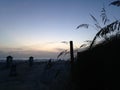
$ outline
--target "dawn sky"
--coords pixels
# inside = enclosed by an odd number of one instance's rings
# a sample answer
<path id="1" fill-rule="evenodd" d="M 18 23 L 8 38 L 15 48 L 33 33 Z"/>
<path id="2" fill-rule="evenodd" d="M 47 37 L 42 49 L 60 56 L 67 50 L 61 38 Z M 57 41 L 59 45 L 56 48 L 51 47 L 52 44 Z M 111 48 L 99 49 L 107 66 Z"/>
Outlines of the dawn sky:
<path id="1" fill-rule="evenodd" d="M 76 27 L 81 24 L 84 23 L 94 24 L 93 20 L 91 19 L 90 14 L 94 15 L 98 20 L 99 22 L 100 20 L 100 11 L 104 5 L 106 9 L 109 16 L 112 20 L 116 18 L 118 19 L 120 15 L 119 8 L 114 6 L 109 6 L 109 3 L 114 0 L 0 0 L 0 58 L 4 58 L 8 55 L 12 55 L 17 58 L 23 58 L 27 57 L 31 55 L 36 57 L 37 58 L 55 58 L 58 53 L 59 52 L 64 49 L 69 49 L 69 45 L 60 42 L 65 41 L 69 42 L 71 39 L 74 43 L 74 47 L 79 47 L 86 40 L 91 40 L 94 36 L 97 31 L 93 28 L 86 29 L 82 28 L 76 31 Z"/>

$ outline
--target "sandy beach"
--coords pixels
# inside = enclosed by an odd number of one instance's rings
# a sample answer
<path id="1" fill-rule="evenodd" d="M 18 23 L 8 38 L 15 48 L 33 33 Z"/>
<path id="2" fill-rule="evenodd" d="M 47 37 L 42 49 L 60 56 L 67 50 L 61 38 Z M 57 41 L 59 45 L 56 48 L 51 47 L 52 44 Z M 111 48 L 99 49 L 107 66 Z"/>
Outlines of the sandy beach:
<path id="1" fill-rule="evenodd" d="M 70 65 L 69 61 L 57 61 L 51 62 L 51 64 L 49 67 L 47 61 L 43 62 L 34 62 L 33 66 L 31 68 L 29 65 L 27 61 L 23 61 L 19 62 L 16 61 L 16 76 L 10 76 L 10 68 L 7 68 L 5 62 L 0 62 L 0 90 L 67 90 L 69 85 L 70 79 Z"/>

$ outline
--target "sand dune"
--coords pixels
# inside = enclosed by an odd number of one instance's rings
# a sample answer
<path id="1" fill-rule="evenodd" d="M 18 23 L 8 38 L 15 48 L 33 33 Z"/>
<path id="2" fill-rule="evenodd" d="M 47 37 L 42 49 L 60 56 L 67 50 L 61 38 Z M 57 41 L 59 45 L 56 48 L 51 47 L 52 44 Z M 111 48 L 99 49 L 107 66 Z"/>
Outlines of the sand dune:
<path id="1" fill-rule="evenodd" d="M 22 62 L 18 62 L 16 63 L 17 67 L 16 70 L 17 68 L 17 75 L 15 76 L 9 76 L 10 70 L 10 68 L 6 68 L 6 64 L 2 62 L 1 64 L 0 62 L 0 90 L 67 90 L 67 89 L 69 85 L 70 79 L 69 75 L 70 77 L 70 65 L 68 61 L 60 61 L 52 62 L 50 66 L 48 66 L 48 62 L 35 62 L 33 66 L 31 67 L 29 67 L 28 63 L 23 61 Z"/>

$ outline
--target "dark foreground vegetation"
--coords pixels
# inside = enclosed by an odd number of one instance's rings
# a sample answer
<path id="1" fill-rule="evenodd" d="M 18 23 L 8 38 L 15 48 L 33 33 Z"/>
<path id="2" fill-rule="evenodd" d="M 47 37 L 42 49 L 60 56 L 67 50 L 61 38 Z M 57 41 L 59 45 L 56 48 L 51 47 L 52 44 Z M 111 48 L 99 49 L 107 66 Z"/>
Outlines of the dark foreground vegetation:
<path id="1" fill-rule="evenodd" d="M 120 19 L 110 22 L 112 23 L 107 23 L 111 19 L 108 19 L 106 11 L 104 7 L 103 8 L 101 12 L 102 22 L 104 26 L 102 27 L 94 16 L 90 14 L 91 17 L 95 23 L 94 25 L 98 30 L 98 31 L 90 44 L 89 48 L 86 50 L 82 52 L 78 52 L 77 56 L 77 60 L 74 64 L 72 72 L 72 79 L 74 83 L 76 86 L 75 90 L 91 90 L 89 89 L 96 90 L 119 90 L 120 88 L 119 84 L 120 80 L 120 73 L 119 75 L 120 67 L 120 46 Z M 113 5 L 119 7 L 120 5 L 120 0 L 116 0 L 112 2 L 108 5 Z M 88 28 L 89 24 L 80 24 L 77 28 L 77 29 L 83 27 Z M 98 38 L 101 39 L 99 38 L 105 39 L 95 45 L 95 43 Z"/>
<path id="2" fill-rule="evenodd" d="M 32 57 L 31 56 L 27 62 L 14 62 L 13 57 L 9 56 L 8 56 L 6 61 L 5 63 L 1 62 L 0 63 L 0 90 L 120 90 L 120 73 L 119 75 L 120 67 L 120 58 L 119 54 L 120 48 L 120 20 L 116 20 L 111 23 L 106 25 L 106 23 L 108 19 L 106 15 L 106 11 L 103 7 L 102 11 L 101 16 L 102 14 L 102 20 L 105 26 L 106 27 L 101 27 L 94 16 L 90 14 L 90 15 L 95 22 L 95 25 L 99 31 L 96 34 L 91 43 L 89 48 L 84 51 L 80 52 L 77 53 L 76 61 L 73 62 L 74 58 L 73 54 L 74 50 L 72 50 L 73 45 L 71 43 L 71 63 L 68 61 L 60 61 L 50 62 L 52 61 L 44 62 L 34 62 L 34 58 Z M 120 1 L 118 0 L 110 3 L 110 5 L 114 5 L 118 7 L 120 6 Z M 101 37 L 105 40 L 95 45 L 95 41 L 100 37 Z M 69 53 L 69 50 L 65 50 L 59 54 L 57 58 L 64 54 L 65 55 Z M 82 24 L 77 27 L 77 28 L 84 27 L 88 28 L 89 24 Z M 65 43 L 67 42 L 62 42 Z"/>
<path id="3" fill-rule="evenodd" d="M 96 45 L 90 49 L 86 50 L 82 52 L 79 52 L 77 56 L 77 60 L 74 65 L 73 74 L 73 80 L 76 86 L 76 90 L 90 90 L 88 89 L 92 88 L 92 90 L 109 90 L 111 89 L 116 90 L 120 89 L 119 85 L 120 79 L 119 80 L 120 74 L 119 75 L 120 67 L 120 49 L 120 35 L 116 35 L 114 36 L 113 36 L 97 45 Z"/>
<path id="4" fill-rule="evenodd" d="M 118 90 L 120 89 L 119 84 L 120 78 L 119 80 L 120 74 L 119 75 L 120 67 L 119 55 L 120 47 L 120 35 L 118 34 L 119 35 L 112 36 L 104 41 L 94 46 L 93 47 L 81 52 L 78 52 L 76 61 L 70 65 L 70 61 L 56 61 L 36 62 L 32 61 L 33 64 L 29 63 L 31 62 L 31 58 L 27 61 L 18 62 L 16 61 L 15 65 L 17 66 L 13 67 L 11 67 L 15 64 L 13 62 L 12 65 L 8 66 L 9 63 L 12 63 L 10 62 L 1 62 L 0 65 L 0 90 L 48 90 L 91 90 L 89 89 L 96 90 Z M 69 72 L 72 70 L 72 73 Z M 11 61 L 14 62 L 14 61 L 15 60 Z"/>

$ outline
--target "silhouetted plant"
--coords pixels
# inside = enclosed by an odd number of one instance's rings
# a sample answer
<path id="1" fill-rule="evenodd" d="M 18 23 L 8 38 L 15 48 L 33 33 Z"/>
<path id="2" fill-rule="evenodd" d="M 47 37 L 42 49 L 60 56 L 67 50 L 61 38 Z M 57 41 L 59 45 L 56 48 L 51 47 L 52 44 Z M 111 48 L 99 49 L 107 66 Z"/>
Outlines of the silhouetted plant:
<path id="1" fill-rule="evenodd" d="M 83 42 L 86 42 L 79 47 L 81 48 L 86 47 L 90 45 L 92 42 L 91 40 L 87 40 Z"/>
<path id="2" fill-rule="evenodd" d="M 64 41 L 60 42 L 62 43 L 67 44 L 70 42 Z"/>
<path id="3" fill-rule="evenodd" d="M 98 37 L 100 38 L 101 37 L 106 39 L 107 41 L 106 37 L 107 38 L 109 37 L 107 35 L 112 33 L 113 32 L 117 32 L 118 33 L 120 29 L 120 20 L 116 20 L 113 22 L 107 25 L 105 24 L 108 24 L 106 23 L 110 21 L 107 16 L 105 8 L 102 8 L 101 12 L 101 16 L 100 14 L 102 21 L 103 25 L 106 25 L 104 27 L 101 27 L 101 26 L 96 18 L 91 14 L 90 15 L 94 22 L 94 24 L 97 29 L 98 30 L 99 30 L 93 39 L 90 45 L 90 48 L 92 48 L 92 46 L 93 46 L 95 42 Z M 82 27 L 89 28 L 87 27 L 91 25 L 88 24 L 83 24 L 79 25 L 76 29 L 78 29 Z M 119 0 L 117 1 L 111 2 L 110 5 L 115 5 L 120 6 L 120 1 Z M 87 44 L 83 44 L 81 47 L 85 46 Z"/>
<path id="4" fill-rule="evenodd" d="M 62 51 L 58 54 L 57 59 L 61 56 L 64 55 L 64 56 L 70 52 L 68 50 L 64 50 Z"/>
<path id="5" fill-rule="evenodd" d="M 118 1 L 114 1 L 109 4 L 111 5 L 118 6 L 119 8 L 120 4 L 120 0 L 116 0 Z"/>
<path id="6" fill-rule="evenodd" d="M 115 30 L 119 31 L 120 29 L 120 21 L 117 20 L 113 22 L 112 23 L 102 28 L 95 36 L 90 46 L 90 49 L 92 47 L 95 42 L 98 36 L 99 37 L 106 37 L 107 35 L 107 34 L 117 31 Z"/>
<path id="7" fill-rule="evenodd" d="M 66 50 L 61 51 L 58 55 L 57 58 L 58 60 L 62 55 L 63 57 L 66 56 L 68 54 L 70 54 L 70 51 L 66 49 Z M 74 50 L 74 54 L 78 52 L 78 48 L 77 48 L 75 49 Z"/>
<path id="8" fill-rule="evenodd" d="M 59 59 L 62 55 L 63 57 L 66 56 L 68 54 L 70 54 L 70 50 L 69 49 L 65 49 L 63 50 L 57 55 L 57 59 Z M 75 47 L 74 51 L 73 49 L 74 53 L 77 53 L 79 48 L 75 46 Z M 60 42 L 67 45 L 69 45 L 69 42 L 65 41 Z M 89 43 L 89 40 L 88 41 Z"/>
<path id="9" fill-rule="evenodd" d="M 102 8 L 101 13 L 101 15 L 100 15 L 102 19 L 102 21 L 104 25 L 108 22 L 110 21 L 107 16 L 105 8 Z M 101 29 L 101 28 L 100 27 L 100 29 Z"/>
<path id="10" fill-rule="evenodd" d="M 66 49 L 64 50 L 63 50 L 58 54 L 57 58 L 58 60 L 60 56 L 64 56 L 68 54 L 69 52 L 70 51 Z M 59 42 L 67 45 L 70 43 L 66 41 L 61 41 L 63 42 Z"/>
<path id="11" fill-rule="evenodd" d="M 88 28 L 89 26 L 89 24 L 82 24 L 76 27 L 78 28 L 75 29 L 79 29 L 81 27 Z"/>

